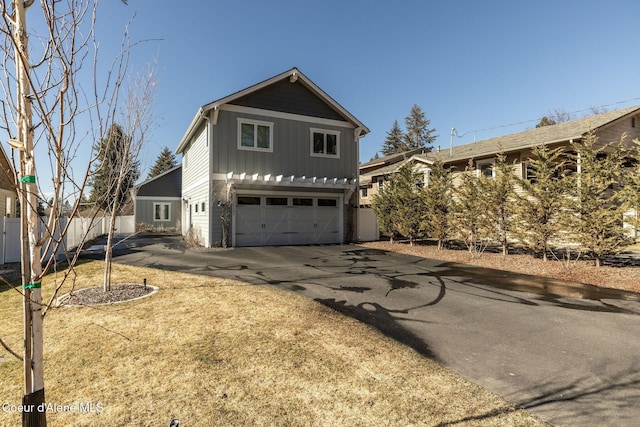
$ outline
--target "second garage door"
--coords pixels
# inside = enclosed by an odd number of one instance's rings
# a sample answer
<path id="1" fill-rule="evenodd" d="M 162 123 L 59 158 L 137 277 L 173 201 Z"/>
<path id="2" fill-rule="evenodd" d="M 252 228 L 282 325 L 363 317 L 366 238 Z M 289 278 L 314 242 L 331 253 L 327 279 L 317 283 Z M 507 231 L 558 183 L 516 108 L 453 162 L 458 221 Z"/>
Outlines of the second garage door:
<path id="1" fill-rule="evenodd" d="M 235 228 L 236 246 L 293 245 L 340 243 L 342 238 L 340 231 L 340 206 L 338 198 L 324 197 L 288 197 L 277 195 L 272 196 L 256 195 L 238 195 L 236 202 Z"/>

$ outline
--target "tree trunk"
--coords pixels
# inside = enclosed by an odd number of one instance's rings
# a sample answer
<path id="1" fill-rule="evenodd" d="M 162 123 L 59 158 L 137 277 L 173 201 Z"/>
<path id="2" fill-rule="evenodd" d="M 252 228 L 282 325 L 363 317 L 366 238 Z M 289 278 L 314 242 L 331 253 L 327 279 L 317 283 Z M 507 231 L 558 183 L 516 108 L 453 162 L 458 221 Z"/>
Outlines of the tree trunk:
<path id="1" fill-rule="evenodd" d="M 46 413 L 38 410 L 44 402 L 43 342 L 41 280 L 42 272 L 39 242 L 37 204 L 36 165 L 35 167 L 32 116 L 32 93 L 30 83 L 30 71 L 26 17 L 26 10 L 34 1 L 13 0 L 14 18 L 14 29 L 16 71 L 18 86 L 17 92 L 18 104 L 18 140 L 23 144 L 20 151 L 21 175 L 20 179 L 21 185 L 20 198 L 23 216 L 21 221 L 22 235 L 27 237 L 29 245 L 22 248 L 22 276 L 24 294 L 25 322 L 24 370 L 25 378 L 23 402 L 29 405 L 34 405 L 32 411 L 22 411 L 23 426 L 46 426 Z M 26 269 L 25 264 L 31 266 Z"/>
<path id="2" fill-rule="evenodd" d="M 117 203 L 114 202 L 111 211 L 111 216 L 109 220 L 108 232 L 107 241 L 105 248 L 105 265 L 103 286 L 104 288 L 104 292 L 109 292 L 111 289 L 111 282 L 112 260 L 113 253 L 112 250 L 114 237 L 115 227 L 115 222 L 117 210 Z M 120 184 L 118 184 L 116 194 L 119 194 L 120 188 Z"/>

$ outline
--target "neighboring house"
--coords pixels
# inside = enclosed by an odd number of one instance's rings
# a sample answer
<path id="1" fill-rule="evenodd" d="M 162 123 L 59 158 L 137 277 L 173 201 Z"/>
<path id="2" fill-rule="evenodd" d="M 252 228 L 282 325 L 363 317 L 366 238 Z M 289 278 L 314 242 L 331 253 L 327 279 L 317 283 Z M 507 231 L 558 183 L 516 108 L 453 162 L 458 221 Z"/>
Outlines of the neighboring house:
<path id="1" fill-rule="evenodd" d="M 1 170 L 0 175 L 0 215 L 9 218 L 14 218 L 18 216 L 18 200 L 17 193 L 14 186 L 14 169 L 12 164 L 9 160 L 7 155 L 3 147 L 0 147 L 0 166 Z"/>
<path id="2" fill-rule="evenodd" d="M 579 143 L 589 132 L 593 132 L 599 139 L 599 143 L 603 144 L 619 141 L 622 135 L 626 135 L 626 141 L 629 145 L 633 139 L 640 138 L 640 106 L 634 106 L 549 126 L 540 127 L 517 133 L 453 147 L 449 150 L 428 153 L 419 157 L 429 160 L 440 159 L 446 167 L 453 167 L 454 174 L 462 172 L 470 165 L 480 173 L 491 175 L 493 170 L 492 166 L 498 153 L 502 153 L 507 157 L 507 161 L 514 164 L 514 173 L 523 178 L 527 178 L 527 166 L 534 147 L 544 145 L 550 148 L 561 147 L 566 147 L 567 153 L 572 151 L 571 143 Z"/>
<path id="3" fill-rule="evenodd" d="M 414 154 L 407 153 L 399 159 L 395 157 L 390 161 L 381 162 L 382 158 L 360 165 L 360 205 L 370 205 L 372 197 L 384 183 L 384 177 L 388 177 L 408 161 L 414 164 L 416 169 L 425 172 L 425 185 L 428 180 L 429 165 L 438 159 L 447 167 L 451 167 L 455 177 L 471 165 L 480 174 L 492 174 L 497 153 L 502 153 L 507 157 L 507 161 L 514 164 L 514 173 L 526 179 L 528 162 L 532 155 L 532 151 L 536 146 L 545 145 L 550 148 L 565 147 L 568 153 L 572 151 L 571 143 L 579 143 L 589 132 L 593 132 L 602 144 L 619 141 L 622 135 L 626 135 L 626 141 L 629 145 L 633 139 L 640 138 L 640 105 L 553 125 L 536 128 L 525 131 L 453 147 L 448 150 Z"/>
<path id="4" fill-rule="evenodd" d="M 375 160 L 360 166 L 360 206 L 370 206 L 372 198 L 384 183 L 385 179 L 407 162 L 413 163 L 416 170 L 424 172 L 425 185 L 428 185 L 429 165 L 438 160 L 453 171 L 453 181 L 455 186 L 460 175 L 468 167 L 474 168 L 478 174 L 493 175 L 493 167 L 498 153 L 503 153 L 509 163 L 514 165 L 514 174 L 523 178 L 527 178 L 528 164 L 535 146 L 545 145 L 550 148 L 565 147 L 567 152 L 573 152 L 571 144 L 581 142 L 589 132 L 593 132 L 599 139 L 599 143 L 618 142 L 624 134 L 628 145 L 634 138 L 640 138 L 640 105 L 549 126 L 542 127 L 454 147 L 448 150 L 408 155 L 394 161 L 380 162 L 385 158 L 376 160 L 380 167 L 376 169 Z"/>
<path id="5" fill-rule="evenodd" d="M 407 162 L 417 162 L 427 167 L 432 163 L 431 161 L 417 156 L 426 152 L 424 148 L 419 148 L 400 153 L 393 154 L 369 161 L 360 165 L 359 187 L 360 195 L 360 207 L 369 207 L 374 196 L 383 187 L 385 182 L 391 174 L 395 173 L 396 170 Z"/>
<path id="6" fill-rule="evenodd" d="M 181 195 L 182 187 L 182 166 L 177 166 L 161 174 L 149 179 L 134 187 L 134 214 L 136 229 L 142 229 L 156 231 L 181 233 L 182 229 L 181 223 L 182 211 L 182 199 Z"/>
<path id="7" fill-rule="evenodd" d="M 355 240 L 359 139 L 370 131 L 363 124 L 298 70 L 294 68 L 276 76 L 199 108 L 176 150 L 182 157 L 182 232 L 206 247 L 221 246 L 223 242 L 236 246 L 341 243 Z"/>

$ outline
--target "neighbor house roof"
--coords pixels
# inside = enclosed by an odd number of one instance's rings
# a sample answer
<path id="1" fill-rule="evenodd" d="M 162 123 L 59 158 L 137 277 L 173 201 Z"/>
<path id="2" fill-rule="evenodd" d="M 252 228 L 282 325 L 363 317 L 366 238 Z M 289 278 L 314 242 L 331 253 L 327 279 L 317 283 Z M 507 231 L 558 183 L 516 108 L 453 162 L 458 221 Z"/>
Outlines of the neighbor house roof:
<path id="1" fill-rule="evenodd" d="M 201 120 L 203 120 L 205 114 L 213 110 L 218 110 L 222 105 L 231 103 L 236 100 L 247 95 L 255 92 L 282 80 L 288 78 L 290 82 L 299 82 L 330 106 L 334 110 L 347 121 L 353 124 L 355 127 L 360 129 L 360 135 L 363 136 L 371 131 L 361 122 L 302 73 L 296 67 L 249 87 L 209 103 L 199 108 L 195 116 L 185 134 L 181 140 L 175 152 L 179 153 L 183 152 L 191 137 Z"/>
<path id="2" fill-rule="evenodd" d="M 419 163 L 428 165 L 432 165 L 434 162 L 423 154 L 415 154 L 413 156 L 407 157 L 408 156 L 402 157 L 402 161 L 395 162 L 367 172 L 362 172 L 359 177 L 359 185 L 369 185 L 374 177 L 388 175 L 394 173 L 403 166 L 408 163 Z M 418 150 L 419 153 L 422 150 Z"/>
<path id="3" fill-rule="evenodd" d="M 359 166 L 361 173 L 367 173 L 368 171 L 375 170 L 397 163 L 410 157 L 416 154 L 422 153 L 427 150 L 424 148 L 417 148 L 403 152 L 391 154 L 386 156 L 373 159 L 365 163 L 361 163 Z"/>
<path id="4" fill-rule="evenodd" d="M 484 140 L 473 143 L 453 147 L 451 150 L 445 150 L 427 153 L 425 157 L 434 159 L 438 158 L 446 163 L 473 158 L 479 158 L 492 155 L 496 153 L 514 151 L 546 144 L 551 144 L 580 139 L 590 131 L 596 131 L 607 126 L 615 121 L 640 112 L 640 106 L 634 106 L 587 117 L 558 124 L 540 127 L 521 132 Z"/>

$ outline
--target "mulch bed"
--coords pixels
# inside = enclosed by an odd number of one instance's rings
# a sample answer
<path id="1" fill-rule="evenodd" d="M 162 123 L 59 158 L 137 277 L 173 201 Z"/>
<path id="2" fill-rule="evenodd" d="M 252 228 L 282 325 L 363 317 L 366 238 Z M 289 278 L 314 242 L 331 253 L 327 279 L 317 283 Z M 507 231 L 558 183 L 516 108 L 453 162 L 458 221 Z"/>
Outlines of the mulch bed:
<path id="1" fill-rule="evenodd" d="M 113 284 L 109 292 L 105 292 L 103 287 L 99 286 L 77 290 L 63 298 L 62 305 L 93 305 L 114 303 L 128 301 L 148 295 L 153 292 L 156 288 L 149 286 L 146 287 L 140 284 Z"/>

